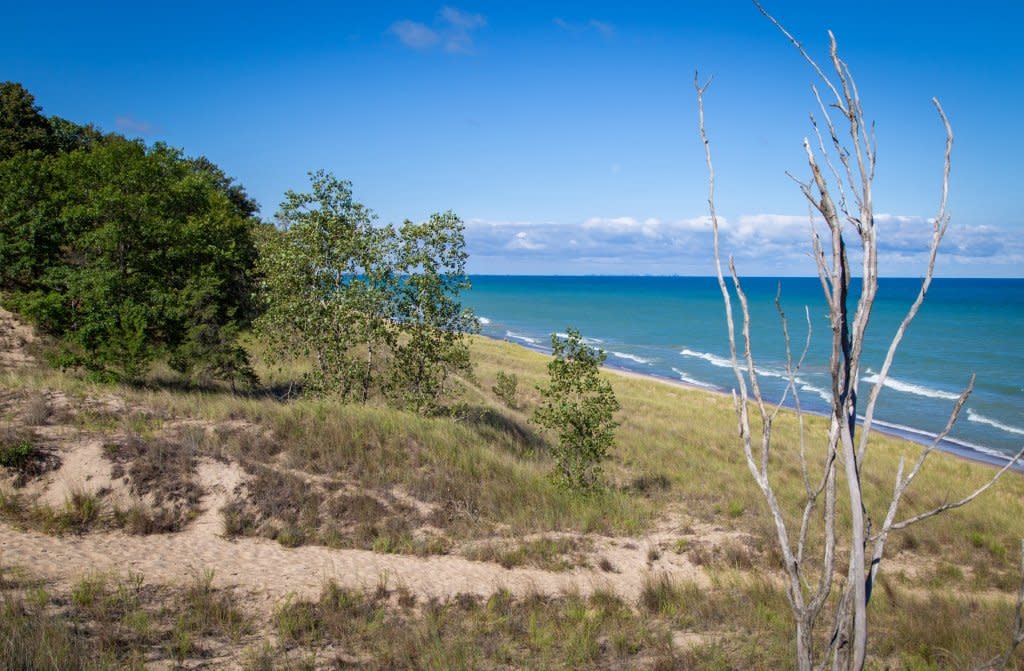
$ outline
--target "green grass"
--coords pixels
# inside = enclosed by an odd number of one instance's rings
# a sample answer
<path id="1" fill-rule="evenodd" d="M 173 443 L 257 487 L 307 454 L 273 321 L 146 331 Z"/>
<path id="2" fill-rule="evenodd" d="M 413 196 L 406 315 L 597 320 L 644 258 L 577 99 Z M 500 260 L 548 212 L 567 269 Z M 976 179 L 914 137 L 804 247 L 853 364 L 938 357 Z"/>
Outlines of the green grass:
<path id="1" fill-rule="evenodd" d="M 522 542 L 490 541 L 477 544 L 466 549 L 463 554 L 468 558 L 474 560 L 495 562 L 506 568 L 529 566 L 550 571 L 566 571 L 579 566 L 589 566 L 584 553 L 591 548 L 592 542 L 586 537 L 557 537 L 544 536 Z"/>
<path id="2" fill-rule="evenodd" d="M 545 666 L 641 664 L 650 668 L 776 668 L 791 657 L 791 626 L 785 599 L 774 582 L 779 563 L 774 531 L 736 439 L 732 402 L 729 397 L 608 373 L 622 407 L 617 442 L 606 468 L 607 486 L 599 495 L 581 496 L 553 485 L 547 435 L 530 422 L 548 357 L 505 343 L 479 338 L 473 339 L 474 380 L 461 380 L 439 415 L 422 416 L 377 404 L 343 405 L 331 400 L 279 397 L 298 369 L 271 371 L 256 363 L 267 387 L 245 396 L 219 389 L 157 384 L 135 387 L 101 386 L 65 373 L 39 370 L 0 373 L 0 385 L 29 399 L 60 390 L 81 410 L 69 420 L 83 432 L 138 437 L 135 443 L 120 442 L 110 456 L 139 481 L 189 499 L 196 457 L 238 460 L 249 473 L 251 491 L 226 510 L 224 530 L 237 535 L 264 534 L 286 545 L 313 543 L 415 554 L 456 551 L 504 565 L 558 569 L 579 560 L 556 532 L 641 536 L 667 514 L 687 538 L 649 550 L 684 555 L 718 580 L 711 588 L 651 581 L 639 604 L 624 604 L 627 615 L 595 616 L 600 609 L 581 596 L 538 597 L 521 601 L 498 595 L 472 603 L 468 597 L 408 608 L 358 593 L 281 606 L 276 621 L 291 649 L 251 649 L 252 667 L 267 663 L 299 666 L 309 645 L 353 645 L 361 664 L 379 654 L 395 666 Z M 974 503 L 892 536 L 872 606 L 872 653 L 880 668 L 965 668 L 1004 649 L 1012 622 L 1011 603 L 1019 578 L 1016 551 L 1024 534 L 1024 479 L 1014 472 Z M 55 530 L 87 530 L 111 523 L 149 528 L 162 525 L 124 510 L 121 521 L 99 501 L 71 500 L 63 510 L 43 510 L 13 492 L 2 492 L 0 510 L 6 519 Z M 990 467 L 935 453 L 905 498 L 902 517 L 966 494 L 992 475 Z M 878 528 L 900 457 L 915 459 L 920 446 L 876 434 L 863 471 L 866 508 Z M 772 480 L 788 521 L 797 521 L 803 489 L 799 471 L 797 425 L 791 413 L 782 412 L 775 423 Z M 168 654 L 187 655 L 205 635 L 186 623 L 159 638 Z M 183 417 L 219 423 L 215 430 L 174 438 L 176 449 L 168 452 L 168 424 Z M 826 425 L 821 418 L 806 417 L 813 474 L 822 467 L 814 455 Z M 500 372 L 517 378 L 515 408 L 494 392 Z M 691 530 L 703 524 L 733 533 L 731 541 L 711 545 Z M 665 644 L 673 631 L 707 634 L 703 642 L 683 649 Z M 131 411 L 115 414 L 90 401 L 106 394 L 125 398 Z M 42 629 L 59 626 L 25 600 L 14 618 L 35 617 Z M 405 627 L 395 641 L 378 638 L 381 621 Z M 439 647 L 430 642 L 443 633 L 452 644 Z M 83 645 L 72 626 L 68 646 Z M 53 424 L 57 419 L 30 408 L 40 420 Z M 5 422 L 25 411 L 4 409 Z M 442 537 L 423 536 L 424 528 L 438 529 Z M 611 577 L 620 567 L 597 565 Z M 411 507 L 396 492 L 419 500 Z M 536 534 L 542 540 L 510 540 Z"/>
<path id="3" fill-rule="evenodd" d="M 289 600 L 276 612 L 274 624 L 285 649 L 317 645 L 344 651 L 339 658 L 345 661 L 363 660 L 356 666 L 367 669 L 461 669 L 500 668 L 598 669 L 636 665 L 654 656 L 663 656 L 671 647 L 668 629 L 659 623 L 645 620 L 614 594 L 599 591 L 587 597 L 576 594 L 556 596 L 532 595 L 519 599 L 501 590 L 486 598 L 462 594 L 443 600 L 431 600 L 415 607 L 407 601 L 404 606 L 383 587 L 371 592 L 347 590 L 328 583 L 318 601 Z"/>
<path id="4" fill-rule="evenodd" d="M 252 620 L 240 610 L 233 592 L 213 587 L 211 572 L 197 574 L 191 584 L 179 587 L 148 585 L 140 574 L 130 574 L 121 578 L 106 574 L 92 574 L 81 577 L 71 586 L 69 594 L 52 596 L 40 588 L 26 592 L 8 588 L 0 597 L 0 658 L 7 669 L 141 669 L 154 660 L 195 661 L 207 656 L 209 648 L 240 644 L 242 637 L 253 632 Z"/>

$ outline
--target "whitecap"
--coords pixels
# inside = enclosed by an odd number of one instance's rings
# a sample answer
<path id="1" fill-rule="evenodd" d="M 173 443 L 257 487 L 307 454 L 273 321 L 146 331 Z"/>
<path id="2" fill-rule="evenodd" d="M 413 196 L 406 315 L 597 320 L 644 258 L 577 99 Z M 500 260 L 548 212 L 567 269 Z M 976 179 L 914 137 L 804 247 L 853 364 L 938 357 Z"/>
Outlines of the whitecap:
<path id="1" fill-rule="evenodd" d="M 899 380 L 888 376 L 885 381 L 884 386 L 900 392 L 931 398 L 949 400 L 958 400 L 959 394 L 931 388 Z M 875 384 L 879 381 L 879 375 L 868 369 L 868 374 L 861 378 L 864 383 Z"/>
<path id="2" fill-rule="evenodd" d="M 478 316 L 477 318 L 480 324 L 486 326 L 486 325 L 490 325 L 492 323 L 490 319 L 486 317 L 482 316 Z"/>
<path id="3" fill-rule="evenodd" d="M 706 361 L 714 366 L 726 368 L 732 368 L 732 364 L 730 360 L 705 352 L 697 352 L 684 347 L 679 353 L 684 356 L 694 358 L 698 358 Z M 740 366 L 745 369 L 745 366 Z"/>
<path id="4" fill-rule="evenodd" d="M 684 371 L 678 368 L 672 367 L 672 369 L 679 377 L 680 381 L 698 387 L 710 389 L 715 389 L 714 385 L 701 381 L 690 376 Z"/>
<path id="5" fill-rule="evenodd" d="M 1003 452 L 981 445 L 947 436 L 943 440 L 947 443 L 953 444 L 966 449 L 1005 461 L 1009 461 L 1010 456 Z M 873 425 L 892 431 L 908 434 L 916 435 L 932 441 L 938 436 L 935 433 L 908 426 L 876 419 L 873 419 Z M 863 421 L 864 417 L 861 415 L 857 415 L 858 420 Z"/>
<path id="6" fill-rule="evenodd" d="M 716 355 L 711 353 L 694 351 L 684 347 L 679 353 L 684 356 L 688 357 L 701 359 L 709 363 L 714 366 L 724 368 L 732 368 L 732 364 L 731 360 Z M 783 371 L 770 368 L 764 368 L 757 366 L 756 371 L 759 376 L 783 379 L 787 379 L 788 375 Z M 743 362 L 739 362 L 739 366 L 740 370 L 746 371 L 748 366 Z"/>
<path id="7" fill-rule="evenodd" d="M 534 338 L 530 337 L 510 331 L 506 331 L 506 337 L 528 343 L 529 344 L 538 345 L 540 341 Z"/>
<path id="8" fill-rule="evenodd" d="M 622 359 L 630 360 L 642 364 L 649 364 L 652 362 L 650 360 L 633 354 L 614 351 L 612 351 L 611 354 L 616 357 Z"/>
<path id="9" fill-rule="evenodd" d="M 972 409 L 968 407 L 967 416 L 969 421 L 987 425 L 1008 433 L 1020 435 L 1024 435 L 1024 429 L 1002 423 L 976 412 Z"/>
<path id="10" fill-rule="evenodd" d="M 831 403 L 832 399 L 832 395 L 830 391 L 814 385 L 799 377 L 795 377 L 794 382 L 800 386 L 799 390 L 814 394 L 818 396 L 827 403 Z"/>
<path id="11" fill-rule="evenodd" d="M 602 344 L 604 341 L 600 339 L 583 336 L 581 340 L 584 344 L 591 345 L 595 345 Z M 554 335 L 560 339 L 565 340 L 569 337 L 567 333 L 561 332 L 556 332 Z"/>

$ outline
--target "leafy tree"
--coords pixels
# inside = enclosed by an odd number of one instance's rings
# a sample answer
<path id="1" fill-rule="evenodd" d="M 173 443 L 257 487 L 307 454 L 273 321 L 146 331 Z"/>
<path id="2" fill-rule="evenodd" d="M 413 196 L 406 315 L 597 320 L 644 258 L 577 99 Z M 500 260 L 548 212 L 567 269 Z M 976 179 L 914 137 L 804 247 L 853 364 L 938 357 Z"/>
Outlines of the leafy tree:
<path id="1" fill-rule="evenodd" d="M 449 372 L 470 367 L 465 333 L 476 327 L 475 318 L 457 302 L 458 291 L 469 286 L 465 271 L 466 256 L 462 223 L 453 213 L 437 214 L 421 225 L 406 221 L 401 228 L 375 225 L 375 214 L 354 200 L 350 183 L 321 170 L 311 174 L 311 193 L 288 192 L 277 218 L 281 229 L 264 234 L 261 244 L 260 272 L 263 278 L 263 314 L 256 323 L 257 331 L 267 343 L 271 359 L 309 357 L 314 365 L 306 380 L 309 391 L 335 394 L 365 403 L 374 395 L 400 400 L 419 411 L 433 407 Z"/>
<path id="2" fill-rule="evenodd" d="M 315 366 L 307 378 L 308 389 L 320 393 L 338 393 L 344 397 L 356 397 L 365 402 L 381 384 L 374 372 L 394 348 L 398 330 L 393 321 L 395 234 L 391 227 L 375 228 L 373 212 L 353 200 L 351 184 L 321 170 L 311 174 L 311 193 L 287 192 L 278 215 L 279 229 L 262 236 L 259 266 L 262 278 L 264 312 L 256 323 L 257 332 L 267 343 L 271 359 L 311 357 Z"/>
<path id="3" fill-rule="evenodd" d="M 470 371 L 469 353 L 466 334 L 478 330 L 478 323 L 471 311 L 463 307 L 458 299 L 460 291 L 471 287 L 465 266 L 468 255 L 465 250 L 464 224 L 452 211 L 441 214 L 433 214 L 428 221 L 418 224 L 406 220 L 399 232 L 399 250 L 398 269 L 403 279 L 397 286 L 398 323 L 403 336 L 396 351 L 396 387 L 408 404 L 418 411 L 431 407 L 443 390 L 444 382 L 452 371 Z"/>
<path id="4" fill-rule="evenodd" d="M 252 319 L 252 270 L 255 258 L 250 212 L 238 207 L 209 169 L 199 169 L 177 150 L 158 144 L 151 148 L 111 134 L 98 143 L 91 131 L 69 131 L 93 139 L 70 151 L 47 156 L 37 151 L 22 151 L 0 163 L 0 282 L 7 303 L 59 340 L 58 364 L 82 366 L 108 378 L 138 378 L 156 356 L 167 355 L 171 365 L 181 371 L 230 378 L 252 378 L 246 355 L 236 342 L 237 333 Z"/>
<path id="5" fill-rule="evenodd" d="M 68 152 L 80 149 L 88 150 L 106 141 L 115 141 L 122 138 L 115 134 L 104 135 L 101 131 L 91 124 L 81 125 L 57 116 L 51 116 L 48 120 L 53 136 L 53 147 L 56 152 Z"/>
<path id="6" fill-rule="evenodd" d="M 54 147 L 53 132 L 46 118 L 40 114 L 40 108 L 35 105 L 34 97 L 20 83 L 8 82 L 0 82 L 0 160 L 7 159 L 21 152 L 36 150 L 51 152 Z"/>
<path id="7" fill-rule="evenodd" d="M 552 335 L 553 360 L 548 364 L 549 381 L 547 386 L 538 386 L 542 400 L 534 415 L 534 421 L 544 427 L 558 432 L 559 441 L 551 450 L 555 465 L 555 477 L 562 484 L 573 489 L 587 491 L 600 487 L 603 462 L 614 443 L 614 431 L 618 424 L 614 419 L 614 414 L 620 407 L 609 382 L 600 376 L 599 368 L 607 356 L 603 350 L 592 348 L 584 343 L 578 330 L 568 327 L 565 340 Z"/>

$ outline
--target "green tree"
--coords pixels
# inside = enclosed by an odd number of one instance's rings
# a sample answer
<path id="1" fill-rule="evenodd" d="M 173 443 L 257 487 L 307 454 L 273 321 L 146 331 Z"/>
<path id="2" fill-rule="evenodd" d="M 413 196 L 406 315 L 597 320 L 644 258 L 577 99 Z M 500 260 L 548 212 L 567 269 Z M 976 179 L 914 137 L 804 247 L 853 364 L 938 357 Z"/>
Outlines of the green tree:
<path id="1" fill-rule="evenodd" d="M 454 213 L 436 214 L 420 225 L 407 221 L 400 228 L 376 225 L 374 213 L 354 200 L 350 183 L 321 170 L 311 174 L 311 193 L 288 192 L 278 214 L 279 228 L 265 233 L 260 246 L 263 312 L 255 327 L 266 343 L 271 360 L 307 358 L 314 364 L 305 381 L 310 392 L 331 393 L 364 403 L 375 396 L 399 401 L 421 412 L 433 408 L 451 371 L 470 369 L 466 333 L 476 328 L 476 319 L 458 301 L 458 292 L 470 285 L 465 273 L 466 255 L 462 223 Z"/>
<path id="2" fill-rule="evenodd" d="M 308 193 L 287 192 L 278 214 L 279 230 L 267 232 L 261 240 L 259 268 L 261 273 L 264 312 L 256 322 L 257 333 L 266 341 L 271 361 L 309 356 L 315 365 L 306 380 L 309 390 L 319 393 L 335 393 L 365 401 L 376 391 L 381 391 L 381 376 L 374 373 L 387 364 L 397 340 L 394 299 L 395 232 L 392 227 L 374 227 L 374 214 L 352 198 L 351 184 L 321 170 L 310 174 L 312 191 Z"/>
<path id="3" fill-rule="evenodd" d="M 431 408 L 443 391 L 445 382 L 451 373 L 470 371 L 467 333 L 478 331 L 478 323 L 472 312 L 459 302 L 459 293 L 471 287 L 466 271 L 467 254 L 465 247 L 463 223 L 452 211 L 433 215 L 427 221 L 417 224 L 406 220 L 399 231 L 399 247 L 398 270 L 402 279 L 397 285 L 398 322 L 402 336 L 396 351 L 396 390 L 409 405 L 418 411 Z"/>
<path id="4" fill-rule="evenodd" d="M 548 364 L 549 380 L 547 386 L 538 386 L 542 400 L 534 415 L 534 422 L 558 433 L 558 442 L 551 450 L 555 465 L 555 479 L 567 487 L 582 491 L 590 491 L 602 485 L 602 464 L 614 443 L 614 431 L 618 424 L 614 419 L 614 414 L 620 407 L 610 383 L 600 375 L 599 368 L 606 358 L 604 350 L 592 348 L 584 343 L 578 330 L 568 327 L 566 339 L 552 335 L 553 360 Z"/>
<path id="5" fill-rule="evenodd" d="M 8 81 L 0 83 L 0 160 L 7 159 L 21 152 L 36 150 L 51 152 L 54 148 L 53 132 L 46 118 L 40 114 L 40 109 L 35 103 L 34 96 L 20 84 Z"/>
<path id="6" fill-rule="evenodd" d="M 155 357 L 164 355 L 179 371 L 234 379 L 252 377 L 245 354 L 235 337 L 253 316 L 252 294 L 255 247 L 252 236 L 255 219 L 237 206 L 209 171 L 197 168 L 177 150 L 158 144 L 151 148 L 110 135 L 101 143 L 47 157 L 36 151 L 21 152 L 0 164 L 0 288 L 9 304 L 59 340 L 59 364 L 83 366 L 105 377 L 121 379 L 141 376 Z"/>

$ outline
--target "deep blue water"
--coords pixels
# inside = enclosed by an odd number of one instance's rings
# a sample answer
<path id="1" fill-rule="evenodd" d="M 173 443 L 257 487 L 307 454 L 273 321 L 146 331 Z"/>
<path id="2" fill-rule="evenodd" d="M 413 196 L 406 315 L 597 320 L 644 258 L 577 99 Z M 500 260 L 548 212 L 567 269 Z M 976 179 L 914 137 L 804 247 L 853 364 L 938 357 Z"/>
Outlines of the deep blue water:
<path id="1" fill-rule="evenodd" d="M 550 335 L 574 327 L 608 354 L 607 365 L 727 392 L 736 384 L 730 365 L 724 307 L 716 279 L 708 277 L 602 277 L 474 276 L 465 302 L 480 316 L 483 334 L 550 352 Z M 1024 279 L 935 279 L 922 308 L 901 345 L 876 409 L 876 427 L 925 441 L 943 428 L 954 402 L 974 372 L 977 376 L 975 389 L 945 447 L 979 457 L 1012 454 L 1024 446 Z M 751 305 L 753 351 L 764 394 L 778 400 L 784 388 L 785 342 L 773 300 L 779 287 L 796 358 L 807 337 L 806 306 L 810 314 L 812 337 L 808 357 L 797 375 L 801 406 L 815 413 L 828 410 L 830 328 L 821 287 L 817 278 L 747 278 L 742 281 Z M 870 323 L 860 393 L 865 401 L 872 373 L 879 369 L 889 342 L 920 287 L 917 279 L 883 279 Z"/>

